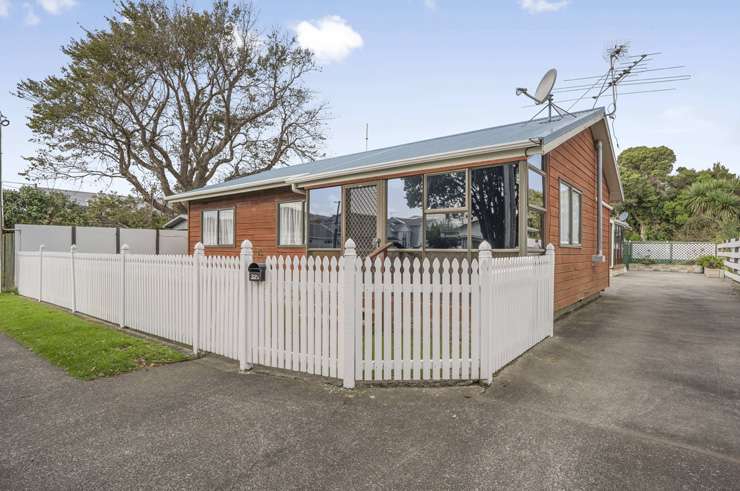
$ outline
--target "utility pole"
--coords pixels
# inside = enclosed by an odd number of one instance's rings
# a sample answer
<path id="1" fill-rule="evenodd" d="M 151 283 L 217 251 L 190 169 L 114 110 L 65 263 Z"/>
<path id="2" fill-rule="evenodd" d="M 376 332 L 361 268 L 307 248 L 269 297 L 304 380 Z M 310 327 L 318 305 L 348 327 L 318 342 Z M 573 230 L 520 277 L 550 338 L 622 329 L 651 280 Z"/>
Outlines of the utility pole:
<path id="1" fill-rule="evenodd" d="M 0 293 L 4 290 L 3 278 L 5 273 L 4 270 L 4 242 L 3 231 L 5 230 L 4 221 L 4 199 L 3 192 L 2 169 L 2 129 L 10 124 L 9 120 L 0 111 Z"/>

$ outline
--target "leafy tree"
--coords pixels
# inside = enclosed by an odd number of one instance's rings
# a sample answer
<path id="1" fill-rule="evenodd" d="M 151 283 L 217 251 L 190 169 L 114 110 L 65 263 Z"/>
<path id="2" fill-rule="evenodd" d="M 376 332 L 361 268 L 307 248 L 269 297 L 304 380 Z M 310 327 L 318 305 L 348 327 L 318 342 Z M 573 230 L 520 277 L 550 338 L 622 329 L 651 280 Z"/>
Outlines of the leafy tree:
<path id="1" fill-rule="evenodd" d="M 28 124 L 40 149 L 29 160 L 27 175 L 35 179 L 62 178 L 67 179 L 102 178 L 127 180 L 138 195 L 161 211 L 168 210 L 162 197 L 199 187 L 214 179 L 250 174 L 288 163 L 292 158 L 311 159 L 317 156 L 322 137 L 322 106 L 313 103 L 313 93 L 303 84 L 307 74 L 317 69 L 311 53 L 297 46 L 294 39 L 277 30 L 262 32 L 257 29 L 251 5 L 215 0 L 211 9 L 199 12 L 182 0 L 121 1 L 104 29 L 86 31 L 84 38 L 73 40 L 61 49 L 71 60 L 61 71 L 40 81 L 28 79 L 17 84 L 17 96 L 33 104 Z"/>
<path id="2" fill-rule="evenodd" d="M 60 192 L 44 190 L 31 186 L 25 186 L 17 190 L 4 190 L 4 211 L 6 228 L 12 228 L 17 224 L 77 225 L 84 224 L 83 211 L 81 206 Z"/>
<path id="3" fill-rule="evenodd" d="M 84 220 L 86 224 L 92 226 L 138 228 L 160 228 L 170 217 L 159 212 L 152 207 L 130 196 L 124 196 L 100 194 L 90 200 L 84 210 Z"/>

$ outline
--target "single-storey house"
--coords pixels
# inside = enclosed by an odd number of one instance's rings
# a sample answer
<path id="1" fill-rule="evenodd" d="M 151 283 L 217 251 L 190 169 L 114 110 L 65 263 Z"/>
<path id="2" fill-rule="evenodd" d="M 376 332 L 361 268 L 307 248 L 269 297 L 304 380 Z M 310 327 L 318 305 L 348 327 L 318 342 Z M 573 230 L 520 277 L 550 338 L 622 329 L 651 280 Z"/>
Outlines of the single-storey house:
<path id="1" fill-rule="evenodd" d="M 482 241 L 489 241 L 497 256 L 542 254 L 547 243 L 556 245 L 555 310 L 560 312 L 598 294 L 609 285 L 610 245 L 610 204 L 622 201 L 622 190 L 605 111 L 599 108 L 550 119 L 537 119 L 278 168 L 185 192 L 168 198 L 172 202 L 187 203 L 190 251 L 200 241 L 209 255 L 236 255 L 244 238 L 252 241 L 257 261 L 269 255 L 339 255 L 346 238 L 354 239 L 359 256 L 474 257 Z"/>

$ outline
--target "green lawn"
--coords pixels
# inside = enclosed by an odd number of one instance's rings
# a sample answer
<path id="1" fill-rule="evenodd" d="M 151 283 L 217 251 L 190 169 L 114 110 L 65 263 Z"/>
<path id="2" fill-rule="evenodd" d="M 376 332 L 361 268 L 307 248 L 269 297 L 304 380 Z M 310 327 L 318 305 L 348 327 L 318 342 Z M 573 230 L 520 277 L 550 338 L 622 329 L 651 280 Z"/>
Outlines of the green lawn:
<path id="1" fill-rule="evenodd" d="M 146 367 L 186 360 L 188 356 L 162 344 L 134 337 L 117 330 L 95 322 L 86 320 L 54 307 L 12 294 L 0 294 L 0 330 L 34 352 L 67 371 L 72 376 L 85 380 L 115 375 Z"/>

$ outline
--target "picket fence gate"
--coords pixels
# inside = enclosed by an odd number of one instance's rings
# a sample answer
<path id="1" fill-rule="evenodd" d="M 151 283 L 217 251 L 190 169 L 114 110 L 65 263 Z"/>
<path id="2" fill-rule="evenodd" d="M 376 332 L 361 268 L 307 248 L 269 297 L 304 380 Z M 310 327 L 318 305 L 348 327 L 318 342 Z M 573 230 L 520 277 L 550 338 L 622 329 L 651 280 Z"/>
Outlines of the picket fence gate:
<path id="1" fill-rule="evenodd" d="M 18 287 L 20 293 L 116 324 L 191 346 L 194 352 L 205 351 L 239 360 L 241 370 L 260 365 L 342 379 L 345 387 L 354 387 L 356 381 L 413 381 L 480 380 L 490 383 L 493 373 L 553 333 L 554 249 L 550 244 L 545 255 L 494 259 L 486 241 L 480 247 L 477 260 L 364 259 L 357 257 L 353 240 L 349 239 L 342 257 L 267 257 L 264 281 L 248 281 L 248 268 L 254 259 L 250 241 L 243 241 L 240 257 L 204 256 L 202 243 L 197 245 L 193 256 L 158 256 L 129 254 L 125 245 L 120 255 L 68 253 L 22 252 L 18 254 Z"/>

